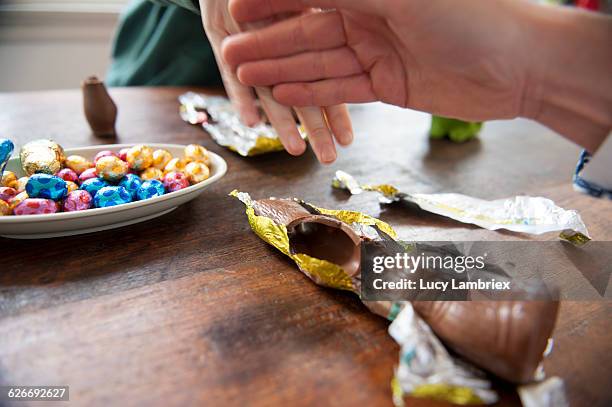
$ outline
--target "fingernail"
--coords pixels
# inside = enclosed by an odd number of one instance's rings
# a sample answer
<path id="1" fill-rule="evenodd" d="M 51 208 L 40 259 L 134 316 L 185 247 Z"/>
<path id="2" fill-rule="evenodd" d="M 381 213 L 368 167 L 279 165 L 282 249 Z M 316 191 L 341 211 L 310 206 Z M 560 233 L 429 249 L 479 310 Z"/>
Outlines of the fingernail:
<path id="1" fill-rule="evenodd" d="M 331 149 L 324 149 L 321 153 L 321 162 L 326 164 L 331 163 L 336 160 L 336 152 Z"/>
<path id="2" fill-rule="evenodd" d="M 296 137 L 291 137 L 289 141 L 289 153 L 293 155 L 300 155 L 304 152 L 305 148 L 305 144 L 300 138 Z"/>
<path id="3" fill-rule="evenodd" d="M 345 146 L 346 146 L 350 145 L 353 141 L 354 137 L 353 133 L 349 131 L 349 132 L 346 133 L 344 138 L 343 141 Z"/>

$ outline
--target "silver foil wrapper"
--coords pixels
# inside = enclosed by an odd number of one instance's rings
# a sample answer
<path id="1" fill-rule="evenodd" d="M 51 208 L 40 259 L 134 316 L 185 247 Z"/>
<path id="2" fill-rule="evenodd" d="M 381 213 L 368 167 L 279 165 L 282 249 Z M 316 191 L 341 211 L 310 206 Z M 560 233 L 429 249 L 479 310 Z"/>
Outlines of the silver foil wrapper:
<path id="1" fill-rule="evenodd" d="M 423 210 L 453 219 L 463 223 L 473 224 L 489 230 L 505 229 L 516 232 L 532 234 L 541 234 L 549 232 L 560 232 L 560 238 L 576 244 L 583 244 L 589 241 L 590 237 L 587 229 L 579 214 L 573 210 L 566 210 L 556 205 L 552 200 L 541 197 L 517 196 L 505 199 L 489 201 L 454 193 L 427 194 L 402 192 L 388 184 L 371 185 L 361 184 L 351 175 L 343 171 L 337 171 L 332 182 L 333 187 L 346 190 L 355 195 L 368 191 L 378 192 L 380 203 L 390 203 L 404 200 L 417 205 Z"/>
<path id="2" fill-rule="evenodd" d="M 263 123 L 251 127 L 244 125 L 228 99 L 220 96 L 210 96 L 189 92 L 179 96 L 181 118 L 185 121 L 192 124 L 200 124 L 209 133 L 216 143 L 233 151 L 243 156 L 252 156 L 272 152 L 285 150 L 273 126 Z M 305 138 L 305 133 L 302 128 L 298 126 L 301 135 Z"/>

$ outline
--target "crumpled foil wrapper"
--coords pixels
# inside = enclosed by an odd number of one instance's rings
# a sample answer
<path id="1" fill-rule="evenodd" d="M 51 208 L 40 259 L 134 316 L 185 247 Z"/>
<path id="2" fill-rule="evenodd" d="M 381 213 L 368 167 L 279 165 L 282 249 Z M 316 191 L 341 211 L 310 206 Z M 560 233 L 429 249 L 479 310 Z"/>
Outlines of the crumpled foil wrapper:
<path id="1" fill-rule="evenodd" d="M 395 377 L 391 384 L 396 405 L 403 405 L 403 396 L 407 395 L 442 400 L 461 405 L 495 403 L 498 398 L 486 376 L 479 370 L 451 356 L 428 326 L 413 310 L 408 302 L 367 301 L 363 303 L 372 311 L 391 320 L 396 319 L 389 329 L 390 335 L 401 345 L 400 360 Z M 245 204 L 248 221 L 254 232 L 263 240 L 273 246 L 292 259 L 300 269 L 315 283 L 333 288 L 347 290 L 359 294 L 359 287 L 341 267 L 330 262 L 305 255 L 291 253 L 288 232 L 285 225 L 275 223 L 272 219 L 255 213 L 253 201 L 248 193 L 241 192 L 234 190 L 229 194 Z M 396 234 L 392 227 L 384 222 L 365 214 L 353 211 L 324 209 L 298 201 L 304 204 L 309 205 L 319 213 L 333 217 L 346 223 L 358 234 L 366 239 L 380 239 L 380 231 L 386 236 L 395 239 Z"/>
<path id="2" fill-rule="evenodd" d="M 260 123 L 253 127 L 244 125 L 235 111 L 229 99 L 219 96 L 210 96 L 189 92 L 179 96 L 181 118 L 185 121 L 192 124 L 200 124 L 211 136 L 216 143 L 233 151 L 243 156 L 252 156 L 284 150 L 282 143 L 273 127 L 264 123 Z M 301 136 L 306 138 L 305 131 L 298 125 Z"/>
<path id="3" fill-rule="evenodd" d="M 556 205 L 552 200 L 541 197 L 520 196 L 504 199 L 489 201 L 454 193 L 425 194 L 401 192 L 393 186 L 388 184 L 370 185 L 361 184 L 351 175 L 343 171 L 337 171 L 332 182 L 333 187 L 346 190 L 354 195 L 367 191 L 374 191 L 381 194 L 379 199 L 381 203 L 387 204 L 399 201 L 404 201 L 416 204 L 423 210 L 453 219 L 463 223 L 473 224 L 489 230 L 505 229 L 511 231 L 532 234 L 540 234 L 556 231 L 560 232 L 559 237 L 578 245 L 583 244 L 591 240 L 587 229 L 579 214 L 573 210 L 566 210 Z"/>
<path id="4" fill-rule="evenodd" d="M 20 151 L 20 159 L 23 170 L 29 176 L 35 173 L 44 173 L 54 175 L 60 170 L 65 159 L 65 154 L 63 148 L 57 143 L 51 140 L 41 139 L 29 142 L 22 147 Z"/>

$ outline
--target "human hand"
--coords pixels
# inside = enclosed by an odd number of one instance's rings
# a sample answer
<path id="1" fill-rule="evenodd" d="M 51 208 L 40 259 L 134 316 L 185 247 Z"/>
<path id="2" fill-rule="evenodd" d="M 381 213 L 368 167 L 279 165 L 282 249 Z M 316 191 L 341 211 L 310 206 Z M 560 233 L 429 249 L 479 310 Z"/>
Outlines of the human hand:
<path id="1" fill-rule="evenodd" d="M 200 0 L 200 6 L 204 28 L 209 39 L 219 67 L 227 93 L 244 123 L 248 125 L 253 125 L 261 121 L 255 100 L 257 96 L 268 119 L 277 132 L 285 148 L 290 154 L 299 155 L 305 151 L 306 146 L 299 134 L 291 108 L 282 105 L 275 101 L 268 87 L 258 86 L 253 89 L 240 83 L 232 69 L 226 64 L 221 56 L 220 47 L 224 38 L 231 34 L 240 32 L 240 27 L 231 17 L 228 10 L 228 0 Z M 350 118 L 346 106 L 342 104 L 334 104 L 323 108 L 307 106 L 294 109 L 309 137 L 310 143 L 318 159 L 323 163 L 332 163 L 336 158 L 336 153 L 333 137 L 341 145 L 347 145 L 351 143 L 353 138 Z M 302 12 L 303 8 L 297 11 Z"/>
<path id="2" fill-rule="evenodd" d="M 596 151 L 612 127 L 612 76 L 608 75 L 612 62 L 612 48 L 609 41 L 612 30 L 612 18 L 562 7 L 543 6 L 526 1 L 504 0 L 489 2 L 466 0 L 459 3 L 447 0 L 230 0 L 230 12 L 239 23 L 255 21 L 306 7 L 333 7 L 334 10 L 295 17 L 258 30 L 228 38 L 222 51 L 228 63 L 236 67 L 239 79 L 246 84 L 272 86 L 274 99 L 289 105 L 327 105 L 345 102 L 364 102 L 378 100 L 435 114 L 470 121 L 510 118 L 521 116 L 539 121 L 592 152 Z"/>
<path id="3" fill-rule="evenodd" d="M 243 23 L 271 17 L 275 13 L 295 11 L 306 6 L 335 7 L 336 10 L 298 16 L 255 31 L 238 35 L 227 40 L 223 52 L 228 63 L 238 67 L 237 74 L 242 83 L 261 86 L 275 85 L 273 95 L 279 102 L 290 105 L 330 105 L 342 102 L 365 102 L 379 100 L 396 105 L 474 121 L 517 116 L 520 112 L 522 98 L 528 79 L 522 53 L 517 51 L 517 42 L 522 38 L 520 27 L 510 16 L 516 11 L 515 1 L 484 2 L 477 0 L 465 0 L 460 5 L 448 0 L 305 0 L 268 0 L 267 7 L 260 6 L 261 0 L 232 0 L 229 6 L 235 19 Z"/>

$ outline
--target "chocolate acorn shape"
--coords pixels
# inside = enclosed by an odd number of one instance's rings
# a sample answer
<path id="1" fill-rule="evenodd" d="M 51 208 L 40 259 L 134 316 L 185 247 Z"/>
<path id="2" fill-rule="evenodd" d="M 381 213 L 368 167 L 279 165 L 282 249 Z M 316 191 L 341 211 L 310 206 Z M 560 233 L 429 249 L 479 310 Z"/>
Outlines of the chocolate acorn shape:
<path id="1" fill-rule="evenodd" d="M 91 76 L 82 83 L 83 101 L 83 105 L 85 116 L 94 135 L 101 137 L 113 137 L 116 135 L 115 128 L 115 124 L 117 116 L 117 108 L 114 102 L 110 96 L 103 82 L 99 80 L 96 76 Z"/>
<path id="2" fill-rule="evenodd" d="M 559 303 L 554 301 L 412 301 L 415 310 L 445 344 L 467 360 L 499 377 L 515 383 L 525 383 L 533 380 L 555 326 Z M 290 253 L 301 253 L 339 265 L 349 275 L 358 294 L 360 285 L 361 243 L 365 240 L 345 223 L 332 217 L 320 214 L 297 201 L 285 199 L 265 199 L 252 202 L 255 215 L 267 217 L 287 228 Z M 385 317 L 389 314 L 392 303 L 387 301 L 370 301 L 364 302 L 372 311 Z M 320 283 L 315 276 L 309 275 L 315 282 Z"/>

